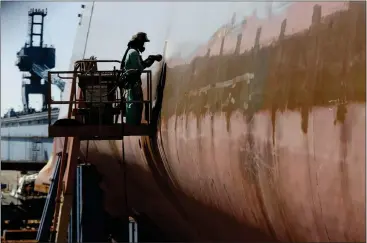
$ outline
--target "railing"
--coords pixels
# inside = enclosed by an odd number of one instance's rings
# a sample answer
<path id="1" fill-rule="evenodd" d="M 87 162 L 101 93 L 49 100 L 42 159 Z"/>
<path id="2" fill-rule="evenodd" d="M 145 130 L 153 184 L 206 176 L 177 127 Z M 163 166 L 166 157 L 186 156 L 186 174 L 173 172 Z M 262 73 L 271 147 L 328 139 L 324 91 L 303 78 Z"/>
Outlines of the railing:
<path id="1" fill-rule="evenodd" d="M 100 106 L 108 104 L 112 105 L 116 105 L 116 107 L 124 105 L 131 103 L 137 103 L 148 104 L 146 108 L 149 110 L 144 113 L 149 117 L 145 117 L 149 125 L 151 123 L 152 103 L 152 75 L 150 70 L 143 71 L 147 76 L 146 80 L 147 84 L 147 97 L 141 101 L 136 100 L 132 101 L 125 101 L 124 96 L 126 89 L 122 88 L 121 78 L 124 72 L 121 70 L 117 70 L 114 66 L 113 70 L 96 70 L 96 63 L 122 63 L 117 60 L 83 60 L 75 62 L 74 71 L 48 71 L 48 80 L 52 80 L 52 76 L 55 75 L 62 80 L 72 79 L 70 90 L 70 97 L 68 101 L 53 101 L 51 98 L 51 82 L 48 83 L 48 108 L 49 126 L 51 126 L 51 108 L 53 104 L 58 105 L 69 105 L 67 118 L 71 119 L 74 109 L 78 109 L 82 105 L 88 104 L 94 106 L 99 104 Z M 91 100 L 87 100 L 86 95 L 81 95 L 82 88 L 78 87 L 82 83 L 99 91 L 98 96 L 94 93 L 90 95 L 93 96 Z M 113 86 L 113 88 L 107 89 L 108 96 L 114 91 L 114 98 L 109 100 L 103 97 L 103 89 L 106 89 L 106 86 Z M 118 97 L 118 88 L 120 92 L 120 97 Z M 104 94 L 106 94 L 106 90 L 104 90 Z M 123 122 L 123 117 L 120 118 Z M 71 75 L 66 77 L 65 75 Z"/>

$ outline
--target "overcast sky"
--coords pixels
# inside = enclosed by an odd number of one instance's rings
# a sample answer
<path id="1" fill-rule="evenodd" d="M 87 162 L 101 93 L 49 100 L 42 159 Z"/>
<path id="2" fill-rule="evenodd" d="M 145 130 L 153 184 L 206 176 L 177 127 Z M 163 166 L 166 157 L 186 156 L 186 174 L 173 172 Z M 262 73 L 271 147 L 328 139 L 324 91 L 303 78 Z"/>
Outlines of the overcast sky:
<path id="1" fill-rule="evenodd" d="M 119 2 L 107 4 L 96 3 L 99 7 L 94 10 L 93 26 L 99 31 L 91 31 L 91 37 L 111 33 L 104 29 L 103 24 L 115 28 L 122 43 L 127 42 L 136 29 L 148 31 L 155 42 L 149 43 L 149 50 L 154 50 L 155 45 L 161 45 L 169 32 L 176 32 L 170 35 L 183 40 L 190 36 L 195 39 L 185 40 L 189 43 L 193 41 L 200 43 L 207 40 L 221 25 L 230 21 L 235 11 L 237 15 L 237 22 L 241 22 L 244 16 L 251 15 L 255 8 L 259 17 L 267 14 L 266 6 L 270 3 L 262 2 L 249 2 L 245 3 L 235 2 L 198 3 L 190 2 L 173 4 L 168 2 L 150 4 L 134 2 L 126 3 L 123 8 Z M 74 41 L 79 20 L 78 15 L 81 11 L 81 3 L 71 2 L 1 2 L 0 12 L 1 16 L 1 116 L 11 107 L 17 110 L 23 110 L 21 91 L 22 75 L 15 63 L 17 53 L 27 40 L 28 24 L 28 9 L 35 8 L 48 9 L 48 14 L 45 19 L 44 44 L 53 45 L 56 49 L 56 65 L 55 70 L 69 70 Z M 131 10 L 125 14 L 125 18 L 136 13 L 142 16 L 148 15 L 155 18 L 167 18 L 167 23 L 175 15 L 175 24 L 181 27 L 167 31 L 165 26 L 155 26 L 145 19 L 139 20 L 132 26 L 125 26 L 121 29 L 121 22 L 105 20 L 105 14 L 113 12 L 118 15 L 121 8 Z M 119 58 L 116 53 L 123 53 L 123 45 L 108 45 L 101 49 L 99 41 L 95 41 L 87 48 L 93 52 L 86 55 L 95 55 L 103 59 Z M 192 20 L 186 16 L 206 7 L 206 17 L 201 21 L 202 26 L 207 24 L 207 28 L 202 30 L 189 28 Z M 30 95 L 30 106 L 37 109 L 42 108 L 41 95 Z M 59 93 L 57 88 L 53 86 L 52 95 L 58 100 Z M 215 11 L 221 11 L 221 15 L 217 16 Z M 275 5 L 283 6 L 285 3 L 276 3 Z M 121 16 L 111 14 L 117 19 Z M 116 50 L 119 46 L 122 50 Z M 179 23 L 184 20 L 185 24 Z"/>
<path id="2" fill-rule="evenodd" d="M 10 108 L 13 107 L 17 110 L 23 109 L 21 91 L 22 74 L 15 64 L 16 58 L 16 54 L 24 45 L 27 40 L 28 26 L 28 10 L 31 8 L 39 8 L 43 9 L 47 8 L 49 14 L 45 17 L 44 44 L 53 45 L 56 49 L 56 65 L 55 69 L 60 70 L 68 70 L 71 56 L 74 39 L 79 19 L 77 16 L 81 11 L 81 3 L 71 2 L 1 2 L 1 6 L 0 10 L 1 16 L 1 116 Z M 30 106 L 38 109 L 41 108 L 41 97 L 36 95 L 30 95 Z M 53 92 L 53 95 L 58 95 L 56 87 Z"/>

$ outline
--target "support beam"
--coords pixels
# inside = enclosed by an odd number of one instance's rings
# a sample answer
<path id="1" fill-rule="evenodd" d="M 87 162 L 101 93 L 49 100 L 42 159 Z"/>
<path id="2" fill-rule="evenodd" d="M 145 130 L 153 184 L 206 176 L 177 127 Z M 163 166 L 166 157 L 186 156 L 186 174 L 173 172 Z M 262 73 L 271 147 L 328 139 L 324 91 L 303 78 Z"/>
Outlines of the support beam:
<path id="1" fill-rule="evenodd" d="M 39 226 L 36 240 L 39 242 L 45 242 L 49 240 L 50 238 L 52 221 L 55 208 L 55 199 L 57 191 L 58 179 L 60 176 L 60 169 L 59 169 L 61 162 L 61 156 L 59 156 L 57 162 L 53 175 L 50 189 L 48 193 L 47 199 L 45 203 L 43 213 L 41 219 L 40 226 Z"/>
<path id="2" fill-rule="evenodd" d="M 147 124 L 134 125 L 128 124 L 115 124 L 113 125 L 102 125 L 104 126 L 95 125 L 61 126 L 55 125 L 49 126 L 49 137 L 64 137 L 66 136 L 71 137 L 78 137 L 82 140 L 121 140 L 125 136 L 146 136 L 153 135 L 154 131 L 153 127 Z"/>
<path id="3" fill-rule="evenodd" d="M 77 164 L 80 147 L 80 140 L 76 137 L 69 138 L 70 142 L 69 146 L 68 157 L 65 174 L 64 173 L 63 188 L 63 192 L 61 196 L 61 201 L 60 210 L 58 218 L 56 238 L 56 242 L 67 242 L 68 225 L 72 206 L 73 202 L 73 198 L 75 178 Z"/>

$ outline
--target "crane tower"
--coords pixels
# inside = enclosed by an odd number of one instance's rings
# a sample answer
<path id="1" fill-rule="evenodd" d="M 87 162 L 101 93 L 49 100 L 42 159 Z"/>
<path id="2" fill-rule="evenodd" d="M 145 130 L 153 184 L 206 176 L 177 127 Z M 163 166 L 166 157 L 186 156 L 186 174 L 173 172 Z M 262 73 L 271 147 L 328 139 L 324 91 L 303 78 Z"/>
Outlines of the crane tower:
<path id="1" fill-rule="evenodd" d="M 54 84 L 63 92 L 65 84 L 63 80 L 56 78 L 52 80 L 48 80 L 47 74 L 49 70 L 55 67 L 55 48 L 51 45 L 49 47 L 43 43 L 44 20 L 47 15 L 47 9 L 33 9 L 33 8 L 28 11 L 28 40 L 17 54 L 17 60 L 16 65 L 22 73 L 24 71 L 22 85 L 22 96 L 24 111 L 29 111 L 29 94 L 41 94 L 43 97 L 43 104 L 42 109 L 44 112 L 47 108 L 47 100 L 48 90 L 46 82 L 50 82 Z M 37 27 L 39 25 L 38 32 L 36 31 Z M 43 78 L 44 82 L 41 82 Z"/>

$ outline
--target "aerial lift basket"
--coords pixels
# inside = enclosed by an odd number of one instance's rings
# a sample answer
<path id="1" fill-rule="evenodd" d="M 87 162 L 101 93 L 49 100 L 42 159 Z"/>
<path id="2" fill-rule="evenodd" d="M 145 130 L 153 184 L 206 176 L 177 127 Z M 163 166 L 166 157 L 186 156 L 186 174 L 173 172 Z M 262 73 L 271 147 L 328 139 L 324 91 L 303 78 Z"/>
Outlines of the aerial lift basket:
<path id="1" fill-rule="evenodd" d="M 63 72 L 50 71 L 48 75 L 58 75 L 59 78 L 72 80 L 70 93 L 70 97 L 68 101 L 53 101 L 49 96 L 49 137 L 77 137 L 81 140 L 111 140 L 115 139 L 120 140 L 123 136 L 146 135 L 151 135 L 154 131 L 150 121 L 152 105 L 152 96 L 151 71 L 143 71 L 147 76 L 147 99 L 142 101 L 126 101 L 123 96 L 125 84 L 122 81 L 124 71 L 115 69 L 102 71 L 97 69 L 97 62 L 111 63 L 115 62 L 120 63 L 119 61 L 109 60 L 90 60 L 76 61 L 73 71 L 61 71 Z M 126 103 L 136 103 L 138 102 L 143 103 L 147 109 L 145 113 L 147 123 L 137 125 L 123 123 Z M 66 119 L 61 119 L 52 124 L 50 117 L 52 104 L 56 104 L 69 105 L 68 114 Z M 68 73 L 72 77 L 60 77 Z M 51 83 L 49 86 L 49 92 L 51 95 Z"/>

